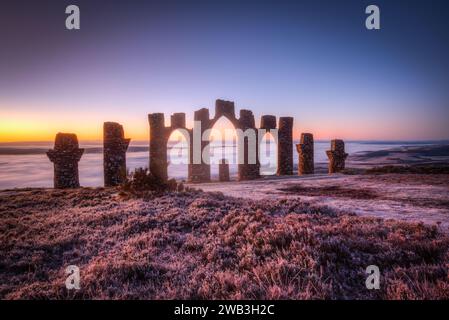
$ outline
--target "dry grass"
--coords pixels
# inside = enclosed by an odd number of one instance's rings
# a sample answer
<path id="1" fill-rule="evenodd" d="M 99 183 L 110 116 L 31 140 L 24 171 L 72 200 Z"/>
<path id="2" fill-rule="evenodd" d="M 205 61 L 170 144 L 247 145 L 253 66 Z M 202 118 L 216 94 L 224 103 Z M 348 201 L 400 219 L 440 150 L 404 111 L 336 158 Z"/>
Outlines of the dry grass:
<path id="1" fill-rule="evenodd" d="M 281 200 L 277 202 L 260 202 L 230 198 L 217 193 L 213 194 L 192 191 L 166 194 L 149 199 L 124 198 L 111 189 L 81 189 L 74 191 L 40 190 L 0 192 L 0 299 L 43 298 L 69 299 L 73 298 L 92 299 L 328 299 L 449 299 L 448 260 L 449 240 L 434 227 L 359 217 L 309 205 L 298 200 Z M 65 287 L 65 267 L 74 264 L 81 268 L 81 291 L 67 291 Z M 366 290 L 364 269 L 371 264 L 379 266 L 382 273 L 380 290 Z"/>

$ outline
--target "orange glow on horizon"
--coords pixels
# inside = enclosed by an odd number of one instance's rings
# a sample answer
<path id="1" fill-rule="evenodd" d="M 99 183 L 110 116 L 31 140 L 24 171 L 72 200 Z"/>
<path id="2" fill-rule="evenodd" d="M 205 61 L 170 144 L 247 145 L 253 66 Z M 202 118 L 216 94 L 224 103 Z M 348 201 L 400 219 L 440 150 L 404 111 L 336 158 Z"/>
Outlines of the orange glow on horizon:
<path id="1" fill-rule="evenodd" d="M 120 116 L 112 116 L 108 119 L 102 119 L 102 116 L 95 114 L 86 115 L 70 114 L 66 114 L 62 115 L 37 113 L 33 114 L 27 113 L 0 113 L 0 142 L 24 142 L 47 141 L 53 141 L 58 132 L 71 133 L 75 133 L 80 141 L 89 141 L 102 140 L 103 136 L 103 122 L 108 121 L 116 121 L 122 124 L 125 130 L 125 136 L 135 140 L 148 140 L 149 134 L 149 127 L 145 126 L 146 122 L 133 119 L 125 116 L 121 117 L 126 121 L 120 121 Z"/>
<path id="2" fill-rule="evenodd" d="M 93 141 L 98 140 L 102 140 L 102 122 L 87 122 L 80 124 L 51 121 L 42 122 L 30 119 L 22 119 L 18 121 L 14 119 L 5 119 L 3 117 L 0 121 L 0 142 L 22 142 L 45 141 L 53 141 L 58 132 L 76 133 L 80 141 L 87 140 Z M 365 131 L 365 134 L 361 135 L 362 131 L 354 130 L 356 128 L 340 128 L 336 127 L 319 130 L 311 126 L 307 128 L 294 128 L 293 139 L 299 140 L 302 132 L 310 132 L 314 135 L 315 140 L 325 140 L 337 138 L 352 140 L 390 140 L 387 136 L 376 136 Z M 141 124 L 121 122 L 125 130 L 125 136 L 135 141 L 145 141 L 149 139 L 149 127 Z M 183 139 L 183 135 L 176 130 L 170 137 L 170 141 L 176 141 Z M 214 138 L 221 137 L 221 129 L 214 128 L 212 134 Z M 407 139 L 407 137 L 399 137 L 396 139 Z"/>
<path id="3" fill-rule="evenodd" d="M 44 113 L 0 112 L 0 142 L 54 141 L 55 135 L 59 132 L 68 132 L 77 134 L 79 141 L 94 140 L 102 140 L 103 131 L 102 127 L 104 121 L 116 121 L 124 125 L 125 136 L 133 141 L 149 141 L 149 126 L 145 115 L 111 114 L 106 119 L 102 113 L 79 114 L 74 111 L 61 114 Z M 296 120 L 293 135 L 294 140 L 299 140 L 302 132 L 311 132 L 316 140 L 326 140 L 338 138 L 349 140 L 404 140 L 417 138 L 410 136 L 411 132 L 407 126 L 412 124 L 403 123 L 399 125 L 393 121 L 347 122 L 314 119 L 314 121 L 300 122 Z M 225 129 L 235 129 L 228 119 L 220 119 L 214 127 L 215 132 Z M 178 141 L 182 135 L 178 132 L 174 132 L 169 139 L 173 141 Z M 425 136 L 424 132 L 420 133 L 415 130 L 414 134 L 425 139 L 432 139 Z M 187 121 L 187 128 L 193 127 L 193 121 Z"/>

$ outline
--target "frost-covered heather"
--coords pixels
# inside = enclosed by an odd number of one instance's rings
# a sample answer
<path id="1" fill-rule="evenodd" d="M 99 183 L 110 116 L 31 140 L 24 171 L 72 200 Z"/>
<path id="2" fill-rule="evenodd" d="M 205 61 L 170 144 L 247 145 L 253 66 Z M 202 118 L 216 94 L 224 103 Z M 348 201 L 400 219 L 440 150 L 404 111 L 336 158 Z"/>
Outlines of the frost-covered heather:
<path id="1" fill-rule="evenodd" d="M 113 190 L 97 189 L 81 189 L 74 191 L 42 190 L 0 191 L 0 299 L 36 298 L 129 299 L 350 299 L 358 298 L 379 299 L 400 299 L 449 298 L 448 262 L 449 240 L 434 227 L 343 214 L 329 208 L 312 206 L 297 199 L 273 201 L 256 201 L 226 197 L 218 193 L 174 193 L 147 199 L 135 199 L 124 197 Z M 68 291 L 65 287 L 65 268 L 69 265 L 78 265 L 81 270 L 81 291 Z M 364 269 L 373 263 L 381 269 L 381 290 L 366 290 Z"/>
<path id="2" fill-rule="evenodd" d="M 226 195 L 241 198 L 278 201 L 280 197 L 287 198 L 301 199 L 320 206 L 325 205 L 336 210 L 341 210 L 355 213 L 359 215 L 387 219 L 392 219 L 416 223 L 422 222 L 427 225 L 438 225 L 440 230 L 449 235 L 449 174 L 364 174 L 348 175 L 342 174 L 328 175 L 317 174 L 308 176 L 293 176 L 224 183 L 212 183 L 202 184 L 201 188 L 205 191 L 215 192 L 219 191 Z"/>

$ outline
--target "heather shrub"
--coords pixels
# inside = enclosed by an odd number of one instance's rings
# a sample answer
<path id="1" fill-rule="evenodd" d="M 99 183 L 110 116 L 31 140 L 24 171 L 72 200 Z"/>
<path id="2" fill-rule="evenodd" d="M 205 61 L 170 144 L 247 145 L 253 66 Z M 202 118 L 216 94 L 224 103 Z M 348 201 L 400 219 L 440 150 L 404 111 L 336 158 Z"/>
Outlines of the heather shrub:
<path id="1" fill-rule="evenodd" d="M 126 191 L 131 191 L 135 192 L 144 191 L 164 191 L 168 190 L 173 187 L 173 182 L 166 182 L 154 176 L 149 172 L 148 168 L 136 168 L 135 171 L 128 175 L 127 181 L 123 184 L 122 189 Z M 176 184 L 175 180 L 174 184 Z"/>
<path id="2" fill-rule="evenodd" d="M 140 196 L 144 197 L 150 195 L 160 194 L 166 192 L 175 192 L 194 191 L 190 188 L 186 188 L 182 182 L 178 184 L 175 179 L 170 179 L 165 181 L 154 176 L 149 172 L 148 168 L 136 168 L 134 172 L 128 173 L 126 181 L 120 186 L 121 192 L 122 190 L 122 195 L 129 195 Z"/>
<path id="3" fill-rule="evenodd" d="M 309 204 L 298 199 L 266 200 L 247 200 L 228 197 L 218 193 L 190 192 L 165 192 L 149 201 L 139 197 L 119 198 L 113 189 L 79 189 L 73 191 L 39 190 L 0 194 L 0 299 L 269 299 L 449 299 L 449 238 L 434 227 L 418 224 L 362 217 L 324 207 Z M 81 273 L 81 289 L 73 291 L 65 289 L 65 268 L 69 265 L 78 265 Z M 366 275 L 365 270 L 368 265 L 377 265 L 381 272 L 381 290 L 368 290 L 365 286 Z"/>

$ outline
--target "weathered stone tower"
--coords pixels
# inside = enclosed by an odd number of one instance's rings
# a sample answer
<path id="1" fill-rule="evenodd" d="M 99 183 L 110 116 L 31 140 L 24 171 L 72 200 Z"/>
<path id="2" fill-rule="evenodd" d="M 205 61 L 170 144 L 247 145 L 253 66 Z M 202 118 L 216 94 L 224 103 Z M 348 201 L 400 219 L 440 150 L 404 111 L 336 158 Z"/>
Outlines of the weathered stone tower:
<path id="1" fill-rule="evenodd" d="M 255 119 L 252 111 L 248 110 L 240 110 L 239 127 L 244 133 L 243 142 L 238 142 L 243 149 L 243 161 L 239 162 L 238 167 L 238 180 L 251 180 L 256 179 L 260 177 L 260 166 L 258 154 L 259 152 L 258 131 L 255 125 Z M 252 143 L 251 142 L 248 135 L 253 136 Z"/>
<path id="2" fill-rule="evenodd" d="M 76 134 L 66 133 L 59 133 L 56 135 L 54 149 L 50 149 L 47 153 L 48 158 L 54 163 L 54 188 L 76 188 L 80 187 L 79 180 L 78 163 L 85 150 L 79 148 L 78 140 Z"/>
<path id="3" fill-rule="evenodd" d="M 345 147 L 344 142 L 343 140 L 332 140 L 331 143 L 331 150 L 326 151 L 327 155 L 329 159 L 329 173 L 336 173 L 341 171 L 345 169 L 345 161 L 348 155 L 345 151 Z"/>
<path id="4" fill-rule="evenodd" d="M 188 131 L 185 127 L 185 113 L 176 113 L 171 116 L 171 126 L 166 128 L 165 123 L 164 113 L 154 113 L 148 115 L 148 117 L 150 128 L 150 164 L 149 162 L 150 171 L 154 176 L 164 181 L 168 179 L 167 168 L 168 170 L 167 151 L 167 146 L 168 140 L 172 132 L 178 129 L 186 129 L 180 132 L 188 132 Z M 186 133 L 185 139 L 190 142 L 190 136 Z"/>
<path id="5" fill-rule="evenodd" d="M 278 166 L 277 175 L 293 175 L 293 117 L 281 117 L 279 118 L 278 141 Z"/>
<path id="6" fill-rule="evenodd" d="M 277 147 L 278 143 L 278 135 L 276 131 L 277 125 L 276 116 L 270 115 L 262 115 L 261 117 L 260 124 L 260 128 L 259 137 L 263 142 L 263 138 L 266 134 L 270 133 L 273 138 Z M 269 143 L 267 139 L 265 146 L 268 148 L 270 141 Z M 278 156 L 276 153 L 276 157 Z M 263 152 L 263 148 L 262 151 L 260 152 Z"/>
<path id="7" fill-rule="evenodd" d="M 128 148 L 130 139 L 124 139 L 124 131 L 122 125 L 112 122 L 105 122 L 103 128 L 104 138 L 103 142 L 104 148 L 103 147 L 104 185 L 107 187 L 118 186 L 126 180 L 126 152 Z"/>
<path id="8" fill-rule="evenodd" d="M 262 129 L 268 131 L 276 129 L 276 116 L 270 115 L 263 115 L 261 118 L 260 129 Z"/>
<path id="9" fill-rule="evenodd" d="M 167 147 L 165 138 L 166 132 L 163 113 L 155 113 L 147 115 L 148 117 L 150 128 L 150 147 L 149 165 L 150 171 L 154 176 L 159 178 L 163 180 L 167 180 Z"/>
<path id="10" fill-rule="evenodd" d="M 296 146 L 299 157 L 298 168 L 298 175 L 309 174 L 314 174 L 314 145 L 313 134 L 309 133 L 302 133 L 301 136 L 300 144 L 297 144 Z"/>
<path id="11" fill-rule="evenodd" d="M 203 153 L 205 148 L 209 143 L 209 141 L 203 141 L 202 139 L 204 132 L 209 128 L 210 124 L 209 115 L 209 111 L 207 108 L 203 108 L 194 112 L 194 121 L 199 122 L 201 127 L 202 128 L 196 128 L 202 134 L 196 138 L 198 139 L 193 138 L 193 131 L 192 134 L 192 138 L 190 141 L 190 160 L 188 172 L 188 180 L 191 182 L 208 182 L 211 180 L 209 158 L 209 154 Z"/>

